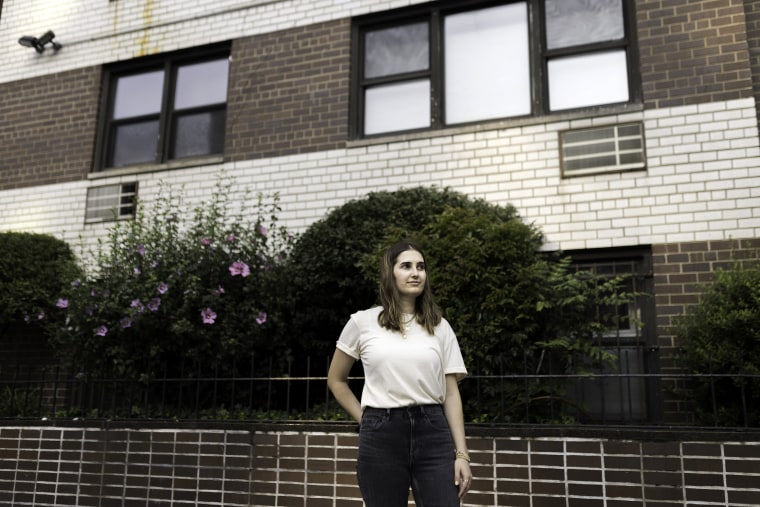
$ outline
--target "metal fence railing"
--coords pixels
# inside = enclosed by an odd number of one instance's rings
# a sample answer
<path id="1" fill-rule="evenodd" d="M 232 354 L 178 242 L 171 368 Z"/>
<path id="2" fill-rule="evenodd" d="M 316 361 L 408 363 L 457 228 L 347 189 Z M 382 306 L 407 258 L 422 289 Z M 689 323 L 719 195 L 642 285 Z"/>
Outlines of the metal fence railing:
<path id="1" fill-rule="evenodd" d="M 298 374 L 273 375 L 256 371 L 224 376 L 198 371 L 182 376 L 165 375 L 143 380 L 112 377 L 95 378 L 58 367 L 39 369 L 21 366 L 0 371 L 0 419 L 11 420 L 36 418 L 59 419 L 84 418 L 88 419 L 255 420 L 342 420 L 347 417 L 329 392 L 326 382 L 326 361 L 315 368 L 308 361 Z M 663 373 L 659 374 L 623 373 L 576 375 L 524 375 L 520 374 L 486 375 L 472 372 L 460 385 L 467 420 L 475 422 L 508 423 L 675 425 L 722 427 L 760 427 L 760 375 Z M 351 377 L 350 382 L 358 396 L 361 392 L 362 378 L 361 374 Z"/>

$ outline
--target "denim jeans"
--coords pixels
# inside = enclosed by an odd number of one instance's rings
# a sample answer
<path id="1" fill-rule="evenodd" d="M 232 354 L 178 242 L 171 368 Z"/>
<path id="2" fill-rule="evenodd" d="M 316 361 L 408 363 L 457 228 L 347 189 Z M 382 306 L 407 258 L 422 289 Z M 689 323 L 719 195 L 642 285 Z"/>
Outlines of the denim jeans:
<path id="1" fill-rule="evenodd" d="M 357 471 L 358 482 L 366 507 L 407 507 L 410 485 L 417 507 L 459 507 L 458 489 L 454 484 L 454 446 L 448 423 L 441 405 L 426 405 L 387 409 L 365 408 L 360 426 Z"/>

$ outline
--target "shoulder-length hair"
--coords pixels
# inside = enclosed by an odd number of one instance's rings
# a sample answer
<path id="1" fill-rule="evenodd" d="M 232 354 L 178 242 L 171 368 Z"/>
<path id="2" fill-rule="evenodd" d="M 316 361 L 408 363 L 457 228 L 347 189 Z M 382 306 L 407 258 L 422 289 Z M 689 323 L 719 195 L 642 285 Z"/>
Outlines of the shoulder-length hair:
<path id="1" fill-rule="evenodd" d="M 404 251 L 411 250 L 419 252 L 425 261 L 425 255 L 421 248 L 410 240 L 402 240 L 389 247 L 383 254 L 380 264 L 379 302 L 383 309 L 378 316 L 378 323 L 385 328 L 398 331 L 402 331 L 403 320 L 400 294 L 394 278 L 393 270 L 399 255 Z M 414 319 L 432 335 L 435 327 L 442 321 L 442 313 L 434 298 L 430 283 L 429 272 L 422 293 L 416 298 Z"/>

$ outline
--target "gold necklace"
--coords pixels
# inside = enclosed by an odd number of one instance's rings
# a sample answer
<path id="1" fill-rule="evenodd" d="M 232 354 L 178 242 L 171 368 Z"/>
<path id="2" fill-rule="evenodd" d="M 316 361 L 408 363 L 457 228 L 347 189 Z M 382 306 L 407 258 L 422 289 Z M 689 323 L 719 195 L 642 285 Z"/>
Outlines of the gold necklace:
<path id="1" fill-rule="evenodd" d="M 407 338 L 407 332 L 410 328 L 411 327 L 411 323 L 415 320 L 415 316 L 413 314 L 412 316 L 409 320 L 405 321 L 402 322 L 401 333 L 402 335 L 402 339 L 406 340 Z"/>

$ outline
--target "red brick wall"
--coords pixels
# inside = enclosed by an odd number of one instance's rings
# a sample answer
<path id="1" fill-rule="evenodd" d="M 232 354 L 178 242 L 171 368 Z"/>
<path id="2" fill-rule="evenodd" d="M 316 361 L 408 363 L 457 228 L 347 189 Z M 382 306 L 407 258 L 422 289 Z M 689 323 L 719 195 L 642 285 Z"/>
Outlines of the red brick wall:
<path id="1" fill-rule="evenodd" d="M 752 80 L 743 0 L 636 0 L 636 10 L 644 102 L 646 108 L 659 108 L 753 97 Z"/>
<path id="2" fill-rule="evenodd" d="M 89 67 L 50 75 L 0 84 L 0 186 L 0 190 L 80 180 L 85 178 L 91 169 L 98 109 L 100 76 L 100 67 Z"/>
<path id="3" fill-rule="evenodd" d="M 234 428 L 223 429 L 55 427 L 0 427 L 0 505 L 45 507 L 54 505 L 101 506 L 207 506 L 362 507 L 354 471 L 357 435 L 338 425 L 320 428 L 292 425 L 280 429 L 254 428 L 240 423 Z M 703 504 L 756 506 L 760 497 L 760 433 L 724 434 L 698 433 L 678 434 L 617 430 L 614 436 L 604 437 L 602 428 L 572 435 L 572 428 L 550 432 L 539 429 L 519 430 L 468 428 L 474 434 L 468 438 L 475 480 L 464 506 L 629 507 L 648 505 L 663 507 Z"/>
<path id="4" fill-rule="evenodd" d="M 350 19 L 324 23 L 237 40 L 233 42 L 225 154 L 232 160 L 243 160 L 333 149 L 344 146 L 347 139 L 348 119 Z"/>

